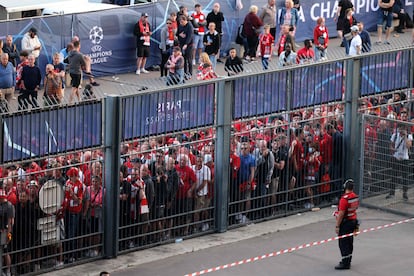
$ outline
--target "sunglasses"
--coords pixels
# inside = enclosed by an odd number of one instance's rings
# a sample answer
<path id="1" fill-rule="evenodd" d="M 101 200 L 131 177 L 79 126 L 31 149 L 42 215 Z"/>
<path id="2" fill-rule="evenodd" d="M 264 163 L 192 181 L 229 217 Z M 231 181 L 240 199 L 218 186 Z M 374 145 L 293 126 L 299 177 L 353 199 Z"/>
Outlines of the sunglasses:
<path id="1" fill-rule="evenodd" d="M 166 22 L 166 24 L 172 24 L 172 22 Z"/>

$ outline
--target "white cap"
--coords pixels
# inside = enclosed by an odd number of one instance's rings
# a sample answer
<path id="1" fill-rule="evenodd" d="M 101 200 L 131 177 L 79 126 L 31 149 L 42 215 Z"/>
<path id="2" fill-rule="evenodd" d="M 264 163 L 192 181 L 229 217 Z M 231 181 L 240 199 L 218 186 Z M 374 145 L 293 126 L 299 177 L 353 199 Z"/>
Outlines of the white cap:
<path id="1" fill-rule="evenodd" d="M 358 26 L 354 25 L 351 27 L 351 31 L 356 32 L 360 31 L 359 30 Z"/>

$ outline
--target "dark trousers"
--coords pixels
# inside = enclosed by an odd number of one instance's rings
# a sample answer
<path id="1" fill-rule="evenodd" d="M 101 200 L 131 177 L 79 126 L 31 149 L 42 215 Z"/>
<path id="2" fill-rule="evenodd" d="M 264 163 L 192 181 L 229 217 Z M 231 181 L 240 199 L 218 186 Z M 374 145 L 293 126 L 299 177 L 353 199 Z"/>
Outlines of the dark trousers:
<path id="1" fill-rule="evenodd" d="M 352 236 L 340 239 L 339 240 L 339 246 L 342 258 L 342 263 L 348 267 L 351 263 L 352 259 L 353 247 L 353 240 L 354 240 L 353 236 Z M 356 220 L 343 220 L 343 221 L 340 226 L 338 235 L 340 236 L 351 233 L 356 229 L 356 224 L 357 224 Z"/>
<path id="2" fill-rule="evenodd" d="M 169 49 L 168 47 L 167 51 L 163 52 L 161 49 L 161 56 L 160 73 L 161 75 L 159 76 L 163 77 L 168 75 L 168 68 L 165 67 L 165 65 L 167 62 L 172 52 L 170 47 Z"/>
<path id="3" fill-rule="evenodd" d="M 192 45 L 188 45 L 187 49 L 183 50 L 182 50 L 184 61 L 184 73 L 186 77 L 191 77 L 193 73 L 192 63 L 193 55 L 193 47 Z"/>
<path id="4" fill-rule="evenodd" d="M 255 36 L 247 37 L 247 42 L 248 46 L 247 55 L 251 57 L 256 57 L 256 53 L 259 41 L 258 37 L 254 35 Z"/>
<path id="5" fill-rule="evenodd" d="M 392 180 L 390 184 L 390 195 L 394 195 L 395 193 L 396 185 L 401 185 L 403 189 L 403 193 L 406 193 L 408 189 L 408 184 L 410 180 L 409 178 L 410 166 L 410 160 L 398 160 L 394 158 L 393 158 L 391 163 L 392 167 Z"/>
<path id="6" fill-rule="evenodd" d="M 18 110 L 23 110 L 28 109 L 28 104 L 29 104 L 34 108 L 39 107 L 37 99 L 38 92 L 35 90 L 22 90 L 21 89 L 20 94 L 18 97 Z"/>

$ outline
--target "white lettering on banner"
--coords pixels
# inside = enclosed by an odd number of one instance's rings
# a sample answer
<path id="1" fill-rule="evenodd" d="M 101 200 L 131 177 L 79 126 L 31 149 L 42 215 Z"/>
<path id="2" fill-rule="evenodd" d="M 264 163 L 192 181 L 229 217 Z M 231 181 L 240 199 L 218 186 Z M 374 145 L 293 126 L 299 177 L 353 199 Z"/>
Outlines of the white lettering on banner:
<path id="1" fill-rule="evenodd" d="M 158 103 L 157 110 L 157 112 L 161 112 L 170 111 L 183 108 L 182 107 L 181 102 L 181 100 L 177 100 L 179 101 L 171 101 Z"/>
<path id="2" fill-rule="evenodd" d="M 338 6 L 338 1 L 326 1 L 324 2 L 314 3 L 310 9 L 310 16 L 313 21 L 316 21 L 319 17 L 323 17 L 326 19 L 335 17 L 337 12 Z M 355 10 L 355 14 L 363 13 L 367 13 L 371 11 L 377 11 L 379 8 L 377 0 L 353 0 Z M 412 2 L 409 2 L 411 0 L 406 0 L 406 6 L 408 2 L 410 3 L 407 5 L 412 5 Z M 305 21 L 304 15 L 302 13 L 301 20 Z M 303 20 L 302 18 L 303 15 Z"/>
<path id="3" fill-rule="evenodd" d="M 165 113 L 161 113 L 154 116 L 152 116 L 146 117 L 146 125 L 151 125 L 155 123 L 165 122 L 177 120 L 189 120 L 190 118 L 190 111 L 182 111 L 184 112 Z"/>
<path id="4" fill-rule="evenodd" d="M 104 37 L 103 34 L 104 32 L 102 28 L 98 26 L 94 26 L 90 31 L 90 37 L 89 37 L 91 41 L 94 45 L 91 48 L 91 53 L 87 54 L 91 59 L 91 64 L 97 64 L 104 63 L 108 62 L 108 58 L 112 56 L 112 50 L 107 50 L 109 51 L 102 50 L 102 46 L 99 44 L 103 41 Z"/>

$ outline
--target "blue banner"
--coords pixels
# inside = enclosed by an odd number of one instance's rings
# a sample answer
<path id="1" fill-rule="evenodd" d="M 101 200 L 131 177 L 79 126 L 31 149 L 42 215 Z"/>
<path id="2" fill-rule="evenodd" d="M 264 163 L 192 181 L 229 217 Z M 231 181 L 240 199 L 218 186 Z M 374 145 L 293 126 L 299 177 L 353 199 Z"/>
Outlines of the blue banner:
<path id="1" fill-rule="evenodd" d="M 361 95 L 366 96 L 380 92 L 396 90 L 407 88 L 409 87 L 409 76 L 411 64 L 410 63 L 410 51 L 406 50 L 393 53 L 385 53 L 380 56 L 370 56 L 361 58 Z"/>
<path id="2" fill-rule="evenodd" d="M 102 103 L 90 103 L 81 105 L 50 110 L 36 111 L 23 114 L 14 114 L 8 117 L 3 117 L 3 162 L 17 161 L 27 158 L 39 157 L 69 151 L 102 145 Z"/>
<path id="3" fill-rule="evenodd" d="M 294 69 L 292 71 L 293 78 L 292 87 L 292 107 L 293 109 L 334 101 L 338 101 L 342 99 L 343 85 L 343 61 L 339 62 L 335 62 L 326 64 L 316 65 Z"/>
<path id="4" fill-rule="evenodd" d="M 122 114 L 123 127 L 122 140 L 127 140 L 145 136 L 154 135 L 198 127 L 212 125 L 214 120 L 215 88 L 214 84 L 210 84 L 199 86 L 156 93 L 146 94 L 142 94 L 122 99 L 123 103 L 123 116 Z"/>
<path id="5" fill-rule="evenodd" d="M 268 114 L 274 112 L 285 110 L 287 105 L 286 96 L 286 87 L 287 71 L 280 71 L 261 75 L 257 75 L 235 80 L 234 84 L 235 86 L 234 100 L 233 119 L 237 119 L 245 117 Z"/>

